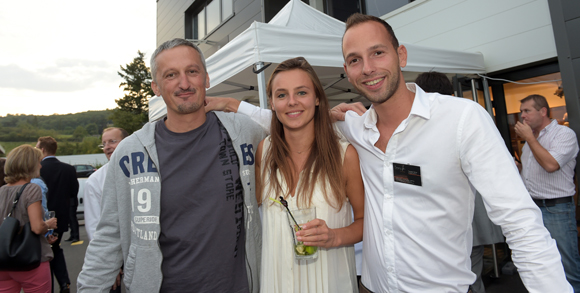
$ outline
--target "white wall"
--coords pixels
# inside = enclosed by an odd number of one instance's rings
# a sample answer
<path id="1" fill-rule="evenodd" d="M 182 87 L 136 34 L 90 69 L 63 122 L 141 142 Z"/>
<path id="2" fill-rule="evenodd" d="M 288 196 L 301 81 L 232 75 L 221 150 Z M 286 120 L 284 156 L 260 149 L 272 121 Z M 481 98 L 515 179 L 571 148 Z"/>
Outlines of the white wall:
<path id="1" fill-rule="evenodd" d="M 481 52 L 484 56 L 486 68 L 488 73 L 555 57 L 557 56 L 552 27 L 547 0 L 417 0 L 382 17 L 392 26 L 399 41 L 431 47 L 451 49 L 472 52 Z"/>

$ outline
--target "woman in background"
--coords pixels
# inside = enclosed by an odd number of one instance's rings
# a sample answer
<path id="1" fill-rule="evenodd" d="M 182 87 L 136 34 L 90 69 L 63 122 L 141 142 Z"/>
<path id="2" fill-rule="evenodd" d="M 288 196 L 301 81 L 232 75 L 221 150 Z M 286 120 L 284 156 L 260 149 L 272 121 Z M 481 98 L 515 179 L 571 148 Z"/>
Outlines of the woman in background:
<path id="1" fill-rule="evenodd" d="M 41 151 L 29 145 L 22 145 L 9 152 L 4 168 L 6 185 L 0 187 L 0 226 L 13 207 L 13 201 L 24 184 L 29 183 L 32 178 L 39 177 L 42 155 Z M 0 293 L 18 293 L 22 291 L 27 292 L 51 292 L 52 284 L 49 261 L 54 257 L 46 237 L 40 237 L 41 247 L 41 263 L 39 267 L 29 271 L 0 271 Z M 44 222 L 44 212 L 41 204 L 42 196 L 40 186 L 33 184 L 29 184 L 23 190 L 13 215 L 23 227 L 28 221 L 32 231 L 38 235 L 43 235 L 50 229 L 55 229 L 57 221 L 55 217 Z"/>

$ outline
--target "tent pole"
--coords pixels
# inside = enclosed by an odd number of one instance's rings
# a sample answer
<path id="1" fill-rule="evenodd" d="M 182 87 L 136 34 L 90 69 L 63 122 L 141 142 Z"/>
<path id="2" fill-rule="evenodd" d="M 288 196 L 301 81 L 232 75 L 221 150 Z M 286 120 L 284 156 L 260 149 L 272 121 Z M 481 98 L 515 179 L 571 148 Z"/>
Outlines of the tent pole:
<path id="1" fill-rule="evenodd" d="M 488 112 L 493 120 L 495 121 L 495 117 L 493 111 L 493 105 L 491 99 L 489 90 L 489 86 L 486 78 L 484 77 L 482 77 L 482 84 L 485 102 L 485 107 Z"/>
<path id="2" fill-rule="evenodd" d="M 258 88 L 259 94 L 260 108 L 264 109 L 268 109 L 266 90 L 265 75 L 264 71 L 260 71 L 257 76 Z M 263 67 L 264 67 L 264 63 L 260 61 L 256 63 L 256 67 L 258 71 Z"/>
<path id="3" fill-rule="evenodd" d="M 475 83 L 475 79 L 471 79 L 471 84 L 472 98 L 474 102 L 478 103 L 478 97 L 477 88 Z"/>

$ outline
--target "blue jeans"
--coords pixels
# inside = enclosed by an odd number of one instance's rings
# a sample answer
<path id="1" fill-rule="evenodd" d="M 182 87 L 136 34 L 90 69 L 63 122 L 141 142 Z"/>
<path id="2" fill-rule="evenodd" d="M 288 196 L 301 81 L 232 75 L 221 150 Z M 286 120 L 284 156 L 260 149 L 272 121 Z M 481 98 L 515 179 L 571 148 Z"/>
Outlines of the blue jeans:
<path id="1" fill-rule="evenodd" d="M 552 238 L 556 240 L 557 246 L 560 253 L 567 280 L 572 286 L 575 292 L 580 292 L 580 255 L 578 249 L 578 234 L 575 216 L 575 206 L 573 202 L 561 203 L 551 207 L 541 206 L 540 209 L 542 213 L 544 225 L 550 233 Z"/>

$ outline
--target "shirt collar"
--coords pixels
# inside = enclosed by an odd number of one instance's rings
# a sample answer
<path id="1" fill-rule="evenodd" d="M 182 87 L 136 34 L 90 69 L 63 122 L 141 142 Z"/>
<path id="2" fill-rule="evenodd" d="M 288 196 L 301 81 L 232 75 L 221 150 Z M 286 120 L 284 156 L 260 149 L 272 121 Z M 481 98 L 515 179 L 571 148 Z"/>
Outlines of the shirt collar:
<path id="1" fill-rule="evenodd" d="M 549 132 L 556 127 L 557 124 L 558 126 L 558 123 L 556 119 L 552 119 L 550 123 L 545 127 L 541 130 L 539 135 L 541 135 L 547 132 Z"/>
<path id="2" fill-rule="evenodd" d="M 46 159 L 53 158 L 57 158 L 54 156 L 47 156 L 43 158 L 42 161 L 44 161 Z"/>
<path id="3" fill-rule="evenodd" d="M 414 83 L 406 83 L 407 89 L 415 93 L 415 96 L 410 113 L 406 120 L 412 116 L 418 116 L 428 120 L 430 117 L 430 104 L 431 102 L 428 94 L 423 91 L 419 86 Z M 377 116 L 376 111 L 371 104 L 364 121 L 365 128 L 372 128 L 376 126 L 377 120 Z"/>

